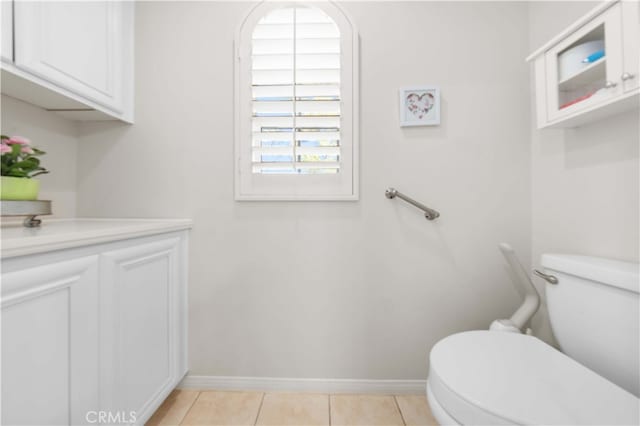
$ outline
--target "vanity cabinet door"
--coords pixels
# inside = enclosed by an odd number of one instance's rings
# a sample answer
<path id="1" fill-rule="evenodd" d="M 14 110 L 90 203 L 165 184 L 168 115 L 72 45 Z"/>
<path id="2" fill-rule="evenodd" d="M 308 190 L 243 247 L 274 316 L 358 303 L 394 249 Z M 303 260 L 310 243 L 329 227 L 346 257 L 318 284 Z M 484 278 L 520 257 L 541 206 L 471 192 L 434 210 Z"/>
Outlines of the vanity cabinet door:
<path id="1" fill-rule="evenodd" d="M 174 387 L 184 374 L 181 346 L 184 333 L 180 316 L 184 311 L 181 304 L 182 294 L 180 263 L 181 238 L 175 237 L 132 246 L 103 253 L 101 257 L 101 299 L 102 303 L 101 322 L 101 337 L 102 381 L 106 410 L 133 414 L 142 424 L 160 402 Z"/>
<path id="2" fill-rule="evenodd" d="M 13 60 L 13 0 L 0 0 L 1 37 L 2 37 L 1 48 L 1 57 L 3 61 L 12 62 Z"/>
<path id="3" fill-rule="evenodd" d="M 98 264 L 97 255 L 10 272 L 2 274 L 1 304 L 2 382 L 2 425 L 57 425 L 86 424 L 88 413 L 99 409 L 98 356 Z"/>
<path id="4" fill-rule="evenodd" d="M 124 36 L 125 8 L 131 6 L 121 1 L 21 1 L 14 3 L 15 29 L 15 63 L 17 67 L 89 100 L 102 105 L 120 114 L 123 110 L 123 80 L 125 51 Z"/>

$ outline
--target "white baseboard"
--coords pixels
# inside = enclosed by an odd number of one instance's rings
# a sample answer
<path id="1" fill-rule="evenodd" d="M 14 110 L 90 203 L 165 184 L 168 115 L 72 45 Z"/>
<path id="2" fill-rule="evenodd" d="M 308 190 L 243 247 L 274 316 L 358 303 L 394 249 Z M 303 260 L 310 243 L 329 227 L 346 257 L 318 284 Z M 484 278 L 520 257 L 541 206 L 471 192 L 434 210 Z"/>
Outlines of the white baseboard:
<path id="1" fill-rule="evenodd" d="M 370 380 L 348 379 L 310 379 L 254 377 L 218 376 L 209 376 L 187 375 L 177 387 L 181 389 L 253 391 L 278 392 L 303 392 L 336 393 L 381 394 L 426 394 L 426 380 Z"/>

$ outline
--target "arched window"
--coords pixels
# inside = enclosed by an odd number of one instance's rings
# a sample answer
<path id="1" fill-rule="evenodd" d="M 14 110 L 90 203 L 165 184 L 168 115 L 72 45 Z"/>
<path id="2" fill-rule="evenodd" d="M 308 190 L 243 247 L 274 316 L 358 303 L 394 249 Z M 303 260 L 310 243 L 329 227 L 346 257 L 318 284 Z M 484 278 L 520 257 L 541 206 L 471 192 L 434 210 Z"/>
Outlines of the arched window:
<path id="1" fill-rule="evenodd" d="M 236 121 L 236 199 L 243 200 L 269 199 L 278 200 L 352 200 L 357 199 L 357 113 L 357 36 L 350 21 L 336 5 L 330 2 L 298 3 L 278 3 L 264 2 L 255 7 L 243 22 L 237 38 Z"/>

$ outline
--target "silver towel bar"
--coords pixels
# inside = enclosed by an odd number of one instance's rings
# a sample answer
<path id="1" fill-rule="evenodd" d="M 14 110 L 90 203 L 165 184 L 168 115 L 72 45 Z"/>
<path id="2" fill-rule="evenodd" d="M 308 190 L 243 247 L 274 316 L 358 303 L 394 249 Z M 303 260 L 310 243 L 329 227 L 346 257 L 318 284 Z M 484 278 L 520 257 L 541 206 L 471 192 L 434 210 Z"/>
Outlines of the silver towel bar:
<path id="1" fill-rule="evenodd" d="M 418 208 L 425 212 L 425 218 L 430 221 L 435 219 L 439 217 L 440 213 L 437 211 L 428 207 L 421 203 L 405 195 L 398 191 L 394 188 L 389 188 L 385 191 L 385 195 L 389 200 L 397 197 Z"/>

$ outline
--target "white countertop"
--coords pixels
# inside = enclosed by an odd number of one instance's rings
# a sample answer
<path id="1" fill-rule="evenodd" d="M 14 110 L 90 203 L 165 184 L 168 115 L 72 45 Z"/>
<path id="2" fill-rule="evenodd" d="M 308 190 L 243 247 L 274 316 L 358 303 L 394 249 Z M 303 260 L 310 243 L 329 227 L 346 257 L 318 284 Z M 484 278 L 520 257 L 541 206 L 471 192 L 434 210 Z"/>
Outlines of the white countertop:
<path id="1" fill-rule="evenodd" d="M 87 218 L 65 219 L 48 219 L 44 218 L 40 228 L 24 228 L 21 223 L 2 224 L 1 231 L 1 243 L 0 258 L 6 258 L 13 257 L 107 242 L 192 228 L 192 220 L 188 219 L 99 219 Z"/>

